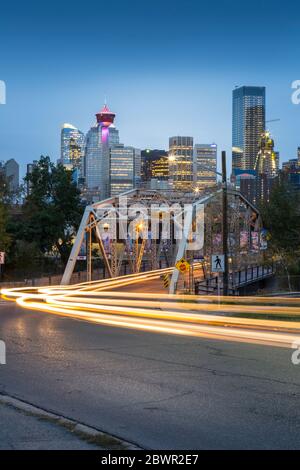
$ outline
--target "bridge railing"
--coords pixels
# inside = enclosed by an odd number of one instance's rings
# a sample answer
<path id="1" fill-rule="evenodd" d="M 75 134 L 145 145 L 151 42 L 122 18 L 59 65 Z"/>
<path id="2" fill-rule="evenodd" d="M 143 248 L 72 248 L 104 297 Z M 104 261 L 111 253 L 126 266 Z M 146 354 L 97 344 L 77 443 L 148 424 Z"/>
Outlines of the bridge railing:
<path id="1" fill-rule="evenodd" d="M 229 294 L 234 295 L 239 288 L 248 284 L 250 284 L 266 278 L 274 274 L 274 266 L 252 266 L 242 270 L 237 271 L 229 273 Z M 199 294 L 203 293 L 208 294 L 215 294 L 223 290 L 222 280 L 222 276 L 215 275 L 207 278 L 203 280 L 195 282 L 195 294 Z"/>

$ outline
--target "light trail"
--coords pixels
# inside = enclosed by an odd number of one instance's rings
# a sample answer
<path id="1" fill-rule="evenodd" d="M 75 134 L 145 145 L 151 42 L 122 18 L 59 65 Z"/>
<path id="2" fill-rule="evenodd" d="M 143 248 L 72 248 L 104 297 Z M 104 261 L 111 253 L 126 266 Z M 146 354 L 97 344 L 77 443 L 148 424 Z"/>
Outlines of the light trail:
<path id="1" fill-rule="evenodd" d="M 106 325 L 160 333 L 246 342 L 285 347 L 290 347 L 293 342 L 300 339 L 300 298 L 240 297 L 222 297 L 150 293 L 118 292 L 117 288 L 159 279 L 162 274 L 171 273 L 172 267 L 160 270 L 151 271 L 98 281 L 87 282 L 70 286 L 55 286 L 51 287 L 2 289 L 1 294 L 5 299 L 15 301 L 24 308 L 87 321 L 100 325 Z"/>

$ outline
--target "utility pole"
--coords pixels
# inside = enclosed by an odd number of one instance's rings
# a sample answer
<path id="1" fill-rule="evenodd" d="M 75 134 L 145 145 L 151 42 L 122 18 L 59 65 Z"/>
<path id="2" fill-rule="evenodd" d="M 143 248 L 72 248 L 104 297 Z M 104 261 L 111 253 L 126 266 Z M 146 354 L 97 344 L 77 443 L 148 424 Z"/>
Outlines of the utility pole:
<path id="1" fill-rule="evenodd" d="M 223 217 L 222 230 L 223 248 L 224 262 L 223 285 L 223 295 L 226 296 L 228 295 L 228 236 L 228 220 L 227 211 L 228 207 L 227 188 L 227 182 L 226 159 L 226 152 L 222 150 L 222 211 Z"/>

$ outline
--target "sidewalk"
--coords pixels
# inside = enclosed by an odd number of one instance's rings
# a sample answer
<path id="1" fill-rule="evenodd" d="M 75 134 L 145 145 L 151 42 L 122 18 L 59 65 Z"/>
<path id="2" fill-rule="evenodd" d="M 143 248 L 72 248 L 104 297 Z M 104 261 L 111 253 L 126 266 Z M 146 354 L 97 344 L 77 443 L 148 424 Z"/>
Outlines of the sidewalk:
<path id="1" fill-rule="evenodd" d="M 0 450 L 103 450 L 103 448 L 80 439 L 80 438 L 67 429 L 54 423 L 24 413 L 10 406 L 0 403 Z"/>

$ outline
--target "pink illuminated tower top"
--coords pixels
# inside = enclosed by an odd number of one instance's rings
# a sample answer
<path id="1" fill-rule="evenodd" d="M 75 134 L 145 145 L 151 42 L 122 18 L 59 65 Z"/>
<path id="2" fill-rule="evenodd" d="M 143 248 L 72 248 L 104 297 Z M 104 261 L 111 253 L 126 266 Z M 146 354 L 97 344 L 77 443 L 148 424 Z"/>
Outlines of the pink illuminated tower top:
<path id="1" fill-rule="evenodd" d="M 106 103 L 100 112 L 96 114 L 97 122 L 99 124 L 104 127 L 108 127 L 112 124 L 113 124 L 115 116 L 115 113 L 111 112 L 107 106 Z"/>

